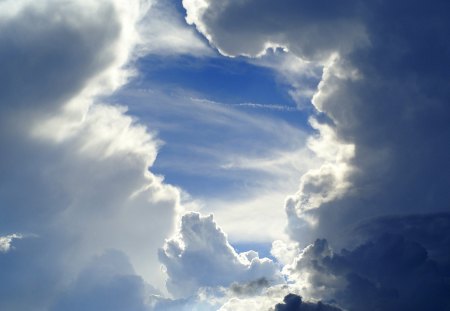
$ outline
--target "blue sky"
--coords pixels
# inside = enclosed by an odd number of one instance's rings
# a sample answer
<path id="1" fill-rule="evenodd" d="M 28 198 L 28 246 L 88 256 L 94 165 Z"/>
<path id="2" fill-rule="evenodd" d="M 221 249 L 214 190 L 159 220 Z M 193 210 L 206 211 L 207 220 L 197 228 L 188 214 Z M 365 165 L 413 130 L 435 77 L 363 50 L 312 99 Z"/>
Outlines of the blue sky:
<path id="1" fill-rule="evenodd" d="M 388 1 L 216 0 L 63 0 L 0 0 L 0 243 L 0 311 L 164 311 L 323 310 L 332 311 L 449 310 L 450 198 L 450 150 L 449 71 L 444 69 L 450 62 L 448 1 L 425 2 L 413 0 L 406 3 Z"/>
<path id="2" fill-rule="evenodd" d="M 297 187 L 300 174 L 310 165 L 310 160 L 297 155 L 308 152 L 305 147 L 306 135 L 313 131 L 307 121 L 312 109 L 300 109 L 288 92 L 290 87 L 274 69 L 254 64 L 243 58 L 224 58 L 219 55 L 200 57 L 185 55 L 167 57 L 159 55 L 151 55 L 138 60 L 139 76 L 108 100 L 114 103 L 127 103 L 128 112 L 157 133 L 158 138 L 163 142 L 151 171 L 163 176 L 166 182 L 181 188 L 203 213 L 215 213 L 225 205 L 240 208 L 260 196 L 261 190 L 274 197 L 260 209 L 277 210 L 276 217 L 277 229 L 267 231 L 262 235 L 252 231 L 248 235 L 234 229 L 237 216 L 241 222 L 253 222 L 248 213 L 243 210 L 231 219 L 225 218 L 222 223 L 234 243 L 248 243 L 253 239 L 259 243 L 264 242 L 264 249 L 259 250 L 267 254 L 273 238 L 284 236 L 283 225 L 284 221 L 283 208 L 284 198 Z M 305 78 L 305 85 L 310 86 L 315 80 Z M 261 226 L 262 218 L 255 220 L 255 226 Z M 253 249 L 259 249 L 262 244 L 254 244 Z"/>
<path id="3" fill-rule="evenodd" d="M 296 104 L 286 91 L 288 86 L 281 84 L 272 70 L 253 65 L 244 60 L 217 57 L 197 58 L 186 56 L 168 58 L 156 56 L 151 56 L 143 59 L 139 64 L 140 75 L 111 101 L 128 102 L 129 112 L 147 122 L 150 127 L 158 132 L 158 137 L 165 142 L 159 154 L 158 160 L 153 168 L 155 172 L 161 172 L 172 184 L 178 184 L 194 195 L 207 195 L 209 191 L 224 191 L 227 181 L 217 177 L 215 181 L 200 179 L 207 178 L 210 173 L 214 179 L 215 172 L 198 172 L 184 177 L 175 175 L 177 171 L 170 171 L 170 162 L 177 156 L 195 162 L 208 161 L 207 155 L 201 159 L 200 150 L 196 153 L 196 149 L 212 150 L 217 148 L 219 153 L 238 153 L 243 155 L 264 156 L 272 151 L 267 144 L 267 139 L 271 139 L 273 144 L 286 145 L 287 142 L 278 141 L 276 133 L 269 133 L 247 123 L 251 118 L 270 120 L 274 125 L 278 122 L 300 132 L 312 131 L 307 121 L 308 113 L 297 109 Z M 190 110 L 189 105 L 203 105 L 206 111 L 210 105 L 212 110 L 217 106 L 217 112 L 201 111 L 190 113 L 171 110 L 168 103 L 159 104 L 157 98 L 150 93 L 163 92 L 169 100 L 180 101 L 180 98 L 191 103 L 186 104 L 185 109 Z M 208 119 L 208 113 L 222 119 L 217 122 Z M 241 131 L 233 122 L 238 122 L 240 126 L 247 127 Z M 239 120 L 243 117 L 249 120 Z M 218 166 L 224 163 L 214 163 Z M 166 161 L 166 157 L 172 160 Z"/>

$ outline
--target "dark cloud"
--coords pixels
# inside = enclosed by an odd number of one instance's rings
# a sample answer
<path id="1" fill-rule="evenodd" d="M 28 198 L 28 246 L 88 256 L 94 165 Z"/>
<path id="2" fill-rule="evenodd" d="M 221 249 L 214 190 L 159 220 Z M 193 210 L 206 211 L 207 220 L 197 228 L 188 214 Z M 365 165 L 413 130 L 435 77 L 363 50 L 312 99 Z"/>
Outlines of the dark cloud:
<path id="1" fill-rule="evenodd" d="M 318 61 L 324 68 L 323 76 L 312 102 L 328 122 L 311 122 L 319 134 L 311 140 L 313 149 L 324 161 L 325 165 L 302 176 L 299 192 L 287 201 L 286 208 L 289 219 L 288 231 L 293 239 L 304 243 L 325 236 L 333 246 L 351 248 L 333 255 L 325 240 L 319 240 L 311 247 L 306 248 L 297 263 L 298 279 L 307 278 L 318 299 L 334 299 L 343 307 L 350 310 L 446 310 L 450 308 L 448 294 L 449 235 L 448 217 L 450 197 L 450 143 L 450 72 L 447 68 L 450 61 L 450 20 L 447 13 L 450 9 L 449 1 L 440 0 L 429 3 L 414 0 L 407 3 L 387 1 L 346 1 L 333 4 L 329 3 L 301 1 L 205 1 L 205 6 L 195 6 L 194 1 L 184 0 L 188 19 L 224 54 L 255 56 L 262 54 L 270 46 L 283 45 L 299 57 Z M 310 276 L 302 272 L 315 271 Z"/>
<path id="2" fill-rule="evenodd" d="M 426 248 L 429 257 L 439 262 L 450 261 L 450 213 L 440 213 L 436 214 L 420 214 L 404 216 L 386 216 L 365 221 L 356 227 L 355 231 L 358 238 L 366 238 L 376 236 L 385 233 L 396 235 L 401 235 L 406 237 L 410 240 L 418 242 Z"/>
<path id="3" fill-rule="evenodd" d="M 255 1 L 207 1 L 207 10 L 199 10 L 194 1 L 184 0 L 183 4 L 187 10 L 187 20 L 196 24 L 197 28 L 207 36 L 211 43 L 224 53 L 230 55 L 252 55 L 259 54 L 267 48 L 269 43 L 286 47 L 295 53 L 307 58 L 316 59 L 323 59 L 338 49 L 343 52 L 351 50 L 352 46 L 365 43 L 365 34 L 364 29 L 356 16 L 359 9 L 358 1 L 348 0 L 332 3 L 325 1 L 317 1 L 313 3 L 306 1 L 285 0 L 274 2 L 269 0 Z"/>
<path id="4" fill-rule="evenodd" d="M 238 296 L 243 295 L 255 295 L 261 292 L 262 289 L 269 287 L 270 283 L 266 278 L 260 278 L 258 279 L 244 284 L 234 283 L 230 285 L 230 289 L 232 293 Z"/>
<path id="5" fill-rule="evenodd" d="M 321 302 L 315 303 L 308 302 L 304 302 L 300 296 L 293 294 L 289 294 L 283 298 L 284 303 L 277 304 L 275 307 L 275 311 L 340 311 L 341 309 L 325 304 Z"/>
<path id="6" fill-rule="evenodd" d="M 327 293 L 320 294 L 335 301 L 340 306 L 348 310 L 447 310 L 450 306 L 450 299 L 447 294 L 450 290 L 448 262 L 436 261 L 429 257 L 427 250 L 424 246 L 417 242 L 400 235 L 387 233 L 370 240 L 352 250 L 343 250 L 339 253 L 332 253 L 326 240 L 317 240 L 311 247 L 306 250 L 296 264 L 296 269 L 299 274 L 309 273 L 309 284 L 314 288 L 326 288 Z M 450 232 L 446 232 L 447 237 Z"/>
<path id="7" fill-rule="evenodd" d="M 449 8 L 448 2 L 439 1 L 429 6 L 417 1 L 410 2 L 407 7 L 382 0 L 376 5 L 370 4 L 363 16 L 365 27 L 371 42 L 369 47 L 357 49 L 343 59 L 341 66 L 350 66 L 358 71 L 359 79 L 338 78 L 338 74 L 332 74 L 323 82 L 333 90 L 315 103 L 335 122 L 335 130 L 339 140 L 355 144 L 355 156 L 349 163 L 356 168 L 349 178 L 352 186 L 346 197 L 323 205 L 321 209 L 311 212 L 319 217 L 322 223 L 317 234 L 324 236 L 336 236 L 360 220 L 383 215 L 439 212 L 448 211 L 450 194 L 447 190 L 450 183 L 450 168 L 448 160 L 450 133 L 450 112 L 448 103 L 450 96 L 448 85 L 450 78 L 449 72 L 442 69 L 450 60 L 450 47 L 446 38 L 450 33 L 450 24 L 443 12 Z"/>

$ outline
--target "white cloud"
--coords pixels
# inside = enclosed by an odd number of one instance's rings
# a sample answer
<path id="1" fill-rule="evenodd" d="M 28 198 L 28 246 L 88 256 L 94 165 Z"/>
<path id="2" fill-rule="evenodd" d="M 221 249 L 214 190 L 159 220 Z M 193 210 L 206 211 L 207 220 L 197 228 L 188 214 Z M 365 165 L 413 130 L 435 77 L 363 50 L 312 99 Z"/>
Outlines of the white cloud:
<path id="1" fill-rule="evenodd" d="M 348 178 L 353 169 L 350 163 L 354 155 L 355 146 L 352 144 L 343 143 L 339 141 L 334 130 L 331 126 L 324 124 L 320 124 L 312 118 L 310 121 L 311 125 L 319 131 L 319 135 L 309 139 L 308 144 L 309 148 L 315 152 L 318 157 L 324 160 L 323 164 L 319 168 L 310 170 L 304 174 L 301 178 L 299 191 L 293 196 L 288 197 L 286 201 L 286 210 L 290 223 L 289 230 L 296 231 L 298 226 L 302 226 L 301 222 L 305 221 L 313 225 L 317 224 L 318 219 L 309 216 L 308 212 L 312 210 L 320 208 L 323 204 L 344 196 L 351 185 Z M 291 232 L 294 236 L 298 236 L 298 232 Z M 295 222 L 300 221 L 300 223 Z"/>
<path id="2" fill-rule="evenodd" d="M 134 284 L 146 281 L 164 289 L 164 278 L 157 256 L 157 250 L 174 228 L 180 198 L 179 191 L 149 171 L 155 159 L 159 143 L 153 134 L 126 113 L 126 108 L 102 103 L 102 99 L 121 87 L 134 74 L 130 64 L 139 36 L 135 27 L 147 7 L 143 2 L 101 1 L 49 1 L 36 2 L 24 1 L 4 2 L 0 3 L 0 64 L 4 72 L 0 80 L 0 144 L 2 148 L 0 167 L 2 174 L 0 197 L 1 214 L 0 227 L 3 232 L 20 232 L 37 235 L 36 239 L 23 239 L 17 249 L 2 258 L 1 277 L 3 281 L 0 309 L 13 310 L 47 310 L 59 293 L 69 287 L 93 257 L 107 249 L 116 249 L 127 257 L 136 273 L 130 271 Z M 2 237 L 2 250 L 10 249 L 12 240 L 18 236 Z"/>
<path id="3" fill-rule="evenodd" d="M 22 239 L 23 237 L 22 235 L 18 234 L 9 234 L 11 235 L 1 236 L 0 237 L 0 253 L 5 253 L 9 251 L 13 248 L 12 243 L 14 239 Z"/>
<path id="4" fill-rule="evenodd" d="M 267 258 L 259 258 L 258 253 L 252 251 L 237 253 L 228 242 L 226 236 L 213 220 L 212 215 L 203 217 L 196 213 L 188 213 L 183 216 L 178 234 L 166 242 L 164 249 L 160 251 L 161 262 L 165 265 L 169 277 L 167 285 L 170 292 L 176 296 L 186 297 L 194 294 L 202 287 L 208 287 L 227 286 L 234 282 L 248 282 L 263 278 L 274 284 L 283 282 L 277 266 L 273 261 Z"/>
<path id="5" fill-rule="evenodd" d="M 163 0 L 158 0 L 150 2 L 150 7 L 146 15 L 139 23 L 140 41 L 139 53 L 147 54 L 174 55 L 186 54 L 198 56 L 213 56 L 212 51 L 196 32 L 184 22 L 181 12 L 177 12 L 174 4 Z"/>

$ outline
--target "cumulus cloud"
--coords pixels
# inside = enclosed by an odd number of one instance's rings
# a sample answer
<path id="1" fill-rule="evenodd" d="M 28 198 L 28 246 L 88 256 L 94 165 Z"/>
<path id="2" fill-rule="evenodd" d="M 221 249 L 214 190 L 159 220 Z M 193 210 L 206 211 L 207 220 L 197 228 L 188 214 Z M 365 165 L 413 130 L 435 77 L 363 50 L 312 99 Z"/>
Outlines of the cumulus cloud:
<path id="1" fill-rule="evenodd" d="M 184 0 L 184 5 L 187 10 L 187 20 L 192 23 L 225 55 L 246 55 L 254 57 L 263 54 L 270 46 L 283 46 L 300 58 L 315 61 L 324 68 L 322 79 L 311 103 L 329 119 L 318 123 L 330 124 L 336 139 L 329 141 L 328 146 L 354 145 L 354 156 L 346 158 L 342 164 L 353 169 L 342 181 L 329 172 L 312 180 L 323 189 L 318 196 L 326 199 L 318 202 L 320 208 L 306 214 L 310 218 L 313 214 L 324 222 L 319 231 L 336 236 L 335 231 L 365 218 L 391 213 L 404 213 L 424 211 L 443 211 L 448 192 L 445 185 L 449 185 L 447 163 L 443 157 L 447 154 L 448 114 L 446 102 L 449 96 L 445 86 L 449 74 L 440 65 L 448 62 L 447 44 L 448 22 L 442 12 L 448 5 L 444 0 L 432 6 L 425 6 L 419 1 L 412 2 L 406 7 L 385 1 L 365 3 L 350 0 L 337 4 L 284 1 L 275 3 L 269 1 L 221 2 Z M 333 189 L 346 184 L 353 187 L 345 195 L 329 196 L 328 185 Z M 302 214 L 303 195 L 294 200 L 296 214 Z M 311 171 L 304 179 L 318 175 Z M 289 201 L 287 208 L 291 211 L 293 202 Z"/>
<path id="2" fill-rule="evenodd" d="M 311 67 L 299 66 L 297 70 L 324 69 L 315 94 L 307 93 L 316 112 L 310 123 L 316 134 L 307 144 L 324 163 L 301 177 L 299 192 L 286 200 L 289 236 L 300 244 L 274 243 L 273 253 L 282 263 L 290 263 L 283 269 L 291 283 L 286 287 L 277 264 L 253 251 L 237 253 L 212 218 L 189 212 L 183 217 L 177 235 L 167 241 L 158 258 L 166 266 L 168 290 L 176 297 L 196 296 L 195 300 L 160 300 L 156 304 L 145 299 L 155 292 L 146 282 L 161 286 L 164 282 L 155 251 L 172 232 L 179 205 L 179 192 L 150 171 L 160 144 L 153 134 L 126 113 L 126 108 L 105 103 L 105 98 L 125 83 L 133 73 L 130 64 L 137 43 L 157 43 L 167 48 L 145 47 L 144 51 L 163 53 L 172 48 L 182 53 L 204 53 L 199 40 L 189 46 L 184 39 L 197 37 L 177 24 L 166 33 L 148 24 L 149 42 L 142 41 L 136 28 L 150 4 L 139 1 L 46 1 L 34 2 L 25 0 L 0 2 L 0 122 L 1 164 L 1 202 L 0 275 L 2 281 L 0 309 L 21 310 L 124 308 L 130 310 L 201 305 L 229 310 L 273 307 L 293 286 L 303 297 L 332 303 L 349 310 L 449 309 L 448 209 L 450 176 L 449 155 L 449 74 L 444 65 L 449 63 L 449 21 L 445 13 L 450 9 L 447 0 L 428 5 L 413 0 L 406 5 L 388 1 L 366 2 L 354 1 L 326 2 L 250 0 L 244 1 L 183 0 L 187 22 L 195 26 L 223 55 L 259 57 L 271 50 L 294 54 L 289 64 L 312 62 Z M 328 305 L 303 302 L 299 296 L 291 295 L 274 309 L 336 309 Z M 302 80 L 286 66 L 279 69 L 293 85 L 292 95 L 300 105 L 306 89 L 297 82 Z M 176 20 L 174 11 L 154 4 L 153 16 Z M 300 251 L 298 247 L 318 236 L 326 237 Z M 36 235 L 34 239 L 20 239 L 9 231 Z M 327 243 L 350 248 L 335 253 Z M 210 290 L 212 302 L 205 302 L 200 293 Z M 117 249 L 96 258 L 106 249 Z M 216 291 L 224 298 L 216 303 Z"/>
<path id="3" fill-rule="evenodd" d="M 428 251 L 426 247 L 410 237 L 393 234 L 384 234 L 380 236 L 373 236 L 365 242 L 352 250 L 343 250 L 339 253 L 334 252 L 328 245 L 327 240 L 318 240 L 313 244 L 305 248 L 289 269 L 290 278 L 299 286 L 301 292 L 308 296 L 333 301 L 346 310 L 418 310 L 429 309 L 444 310 L 449 307 L 450 301 L 445 293 L 450 289 L 448 282 L 447 283 L 449 259 L 436 258 Z M 417 231 L 422 231 L 422 227 L 411 225 Z M 449 231 L 440 234 L 448 237 Z"/>
<path id="4" fill-rule="evenodd" d="M 277 265 L 271 260 L 267 258 L 259 258 L 258 252 L 252 251 L 237 253 L 228 242 L 225 234 L 214 222 L 212 215 L 204 217 L 197 213 L 189 213 L 182 216 L 181 224 L 177 235 L 166 242 L 164 247 L 159 254 L 161 262 L 165 265 L 169 278 L 167 284 L 169 291 L 176 296 L 180 297 L 192 295 L 201 287 L 227 286 L 235 282 L 239 283 L 257 281 L 263 278 L 272 284 L 279 283 L 283 281 Z"/>
<path id="5" fill-rule="evenodd" d="M 293 196 L 288 197 L 286 201 L 286 211 L 289 223 L 288 228 L 291 236 L 299 236 L 306 230 L 302 230 L 306 224 L 316 225 L 319 219 L 309 213 L 319 208 L 325 203 L 333 201 L 343 196 L 351 185 L 347 177 L 351 174 L 353 168 L 349 162 L 353 158 L 355 151 L 355 145 L 339 141 L 334 130 L 330 125 L 318 123 L 316 119 L 311 119 L 310 123 L 318 132 L 317 136 L 310 138 L 307 143 L 308 147 L 320 158 L 323 159 L 323 163 L 319 168 L 310 170 L 301 177 L 300 187 L 297 193 Z"/>
<path id="6" fill-rule="evenodd" d="M 264 54 L 266 49 L 280 47 L 284 48 L 304 57 L 314 59 L 321 59 L 338 49 L 343 52 L 349 51 L 356 45 L 364 44 L 367 40 L 364 27 L 358 20 L 355 14 L 358 10 L 358 5 L 356 1 L 343 1 L 334 5 L 327 2 L 311 4 L 292 0 L 279 1 L 275 4 L 271 1 L 243 1 L 183 0 L 183 4 L 187 11 L 186 19 L 188 23 L 195 24 L 198 30 L 214 45 L 224 54 L 232 56 L 241 55 L 255 56 Z"/>
<path id="7" fill-rule="evenodd" d="M 323 239 L 304 250 L 298 262 L 298 280 L 305 278 L 310 282 L 307 288 L 315 289 L 317 298 L 338 299 L 345 308 L 352 310 L 444 309 L 449 307 L 444 293 L 447 288 L 444 281 L 447 271 L 441 264 L 446 259 L 448 233 L 443 220 L 448 212 L 450 169 L 447 159 L 449 152 L 449 74 L 444 65 L 450 62 L 448 37 L 450 28 L 449 20 L 444 12 L 450 8 L 448 2 L 440 0 L 429 6 L 420 1 L 411 1 L 408 5 L 386 1 L 369 2 L 349 1 L 330 3 L 299 1 L 236 1 L 184 0 L 188 22 L 194 24 L 207 39 L 225 55 L 258 57 L 279 46 L 305 61 L 311 61 L 323 68 L 322 78 L 311 101 L 317 112 L 311 124 L 318 132 L 317 145 L 309 144 L 324 161 L 322 166 L 303 175 L 298 193 L 287 200 L 288 228 L 291 238 L 303 244 L 317 237 L 325 237 L 336 247 L 349 246 L 354 250 L 333 255 Z M 392 234 L 380 237 L 384 230 Z M 370 232 L 369 241 L 361 242 Z M 305 229 L 305 223 L 312 225 Z"/>
<path id="8" fill-rule="evenodd" d="M 164 276 L 160 270 L 156 251 L 172 231 L 179 206 L 179 193 L 177 189 L 163 183 L 162 178 L 148 171 L 155 159 L 159 145 L 155 136 L 126 113 L 126 108 L 107 104 L 105 98 L 126 82 L 133 73 L 130 63 L 133 59 L 133 48 L 140 42 L 136 26 L 147 6 L 143 2 L 137 1 L 125 4 L 120 1 L 27 1 L 3 1 L 0 5 L 0 64 L 4 73 L 0 79 L 0 143 L 2 150 L 0 169 L 2 173 L 0 197 L 1 213 L 0 227 L 3 232 L 22 232 L 35 238 L 14 241 L 14 250 L 2 255 L 0 276 L 2 281 L 0 309 L 11 310 L 47 310 L 64 291 L 68 290 L 54 308 L 67 309 L 81 303 L 86 310 L 108 305 L 106 292 L 123 293 L 125 301 L 130 301 L 129 309 L 143 310 L 139 301 L 145 281 L 163 288 Z M 135 272 L 87 280 L 86 264 L 90 270 L 89 275 L 94 278 L 101 265 L 89 266 L 92 258 L 106 249 L 116 249 L 127 257 Z M 19 236 L 2 236 L 2 250 L 11 249 L 11 240 Z M 81 297 L 87 298 L 85 302 L 80 302 Z"/>

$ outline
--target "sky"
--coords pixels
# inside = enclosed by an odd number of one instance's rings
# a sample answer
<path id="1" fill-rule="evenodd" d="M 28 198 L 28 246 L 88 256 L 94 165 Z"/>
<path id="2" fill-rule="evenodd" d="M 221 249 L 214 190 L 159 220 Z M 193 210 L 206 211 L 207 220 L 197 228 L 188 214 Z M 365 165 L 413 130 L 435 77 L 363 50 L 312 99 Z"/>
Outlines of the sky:
<path id="1" fill-rule="evenodd" d="M 47 311 L 268 310 L 272 311 L 301 310 L 450 310 L 450 106 L 450 42 L 449 2 L 441 0 L 426 3 L 414 0 L 404 3 L 390 1 L 216 0 L 41 0 L 0 0 L 0 226 L 0 310 Z"/>

